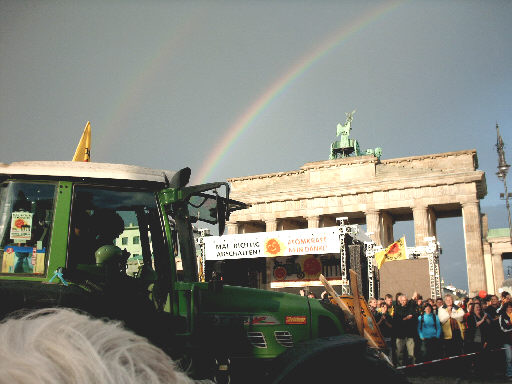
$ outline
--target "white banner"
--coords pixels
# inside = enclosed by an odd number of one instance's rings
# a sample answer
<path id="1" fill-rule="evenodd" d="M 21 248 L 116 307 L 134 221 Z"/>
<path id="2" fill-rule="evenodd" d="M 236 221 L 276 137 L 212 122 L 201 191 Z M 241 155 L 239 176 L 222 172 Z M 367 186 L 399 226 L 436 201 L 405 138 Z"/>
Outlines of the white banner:
<path id="1" fill-rule="evenodd" d="M 339 226 L 331 227 L 281 231 L 204 237 L 205 246 L 206 260 L 221 260 L 247 258 L 268 257 L 336 253 L 340 253 Z"/>

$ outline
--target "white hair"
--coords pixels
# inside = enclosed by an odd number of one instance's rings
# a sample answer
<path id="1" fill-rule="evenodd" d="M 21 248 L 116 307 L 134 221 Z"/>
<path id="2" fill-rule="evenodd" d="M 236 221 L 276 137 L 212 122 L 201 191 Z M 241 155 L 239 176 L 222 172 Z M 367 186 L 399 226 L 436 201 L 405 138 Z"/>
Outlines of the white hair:
<path id="1" fill-rule="evenodd" d="M 92 318 L 69 309 L 59 308 L 36 310 L 19 318 L 10 318 L 0 324 L 0 383 L 41 383 L 45 384 L 62 383 L 140 384 L 167 383 L 185 384 L 194 382 L 183 373 L 177 370 L 175 364 L 168 355 L 144 338 L 124 329 L 120 322 Z"/>

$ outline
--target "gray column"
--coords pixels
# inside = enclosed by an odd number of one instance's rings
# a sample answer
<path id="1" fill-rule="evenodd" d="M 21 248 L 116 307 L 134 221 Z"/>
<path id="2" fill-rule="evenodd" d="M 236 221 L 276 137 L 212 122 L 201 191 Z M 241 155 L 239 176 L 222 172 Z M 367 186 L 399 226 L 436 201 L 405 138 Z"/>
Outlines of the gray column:
<path id="1" fill-rule="evenodd" d="M 382 245 L 381 232 L 380 210 L 369 210 L 364 214 L 366 214 L 366 218 L 367 232 L 373 233 L 371 237 L 377 245 Z"/>
<path id="2" fill-rule="evenodd" d="M 307 217 L 308 224 L 308 228 L 319 228 L 320 226 L 320 216 L 310 216 L 312 217 Z"/>
<path id="3" fill-rule="evenodd" d="M 415 246 L 425 245 L 427 244 L 424 238 L 429 236 L 429 229 L 428 210 L 427 206 L 418 205 L 413 207 L 414 230 L 415 234 Z"/>
<path id="4" fill-rule="evenodd" d="M 482 232 L 480 214 L 480 207 L 478 201 L 462 202 L 462 211 L 464 230 L 466 254 L 468 281 L 469 291 L 470 297 L 477 295 L 479 291 L 487 289 L 483 252 L 482 237 Z"/>

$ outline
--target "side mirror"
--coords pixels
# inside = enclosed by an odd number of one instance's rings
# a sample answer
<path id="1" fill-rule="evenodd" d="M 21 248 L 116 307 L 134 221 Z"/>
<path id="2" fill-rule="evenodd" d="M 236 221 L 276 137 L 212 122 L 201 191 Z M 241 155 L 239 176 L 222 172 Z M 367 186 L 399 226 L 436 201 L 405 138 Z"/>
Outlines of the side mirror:
<path id="1" fill-rule="evenodd" d="M 222 182 L 180 188 L 180 200 L 186 203 L 186 208 L 188 212 L 187 218 L 193 223 L 200 221 L 212 224 L 218 224 L 220 234 L 224 233 L 226 220 L 229 220 L 230 213 L 236 210 L 248 208 L 248 205 L 241 202 L 229 199 L 229 184 Z M 177 173 L 171 180 L 170 185 L 188 180 L 188 169 L 184 169 Z M 222 187 L 226 188 L 224 198 L 216 191 Z M 176 195 L 169 194 L 169 203 L 173 204 L 172 199 L 176 199 Z"/>
<path id="2" fill-rule="evenodd" d="M 172 188 L 176 189 L 185 187 L 188 183 L 190 179 L 191 173 L 191 169 L 188 167 L 182 169 L 174 174 L 170 181 L 168 179 L 165 173 L 163 174 L 167 189 L 168 188 Z"/>

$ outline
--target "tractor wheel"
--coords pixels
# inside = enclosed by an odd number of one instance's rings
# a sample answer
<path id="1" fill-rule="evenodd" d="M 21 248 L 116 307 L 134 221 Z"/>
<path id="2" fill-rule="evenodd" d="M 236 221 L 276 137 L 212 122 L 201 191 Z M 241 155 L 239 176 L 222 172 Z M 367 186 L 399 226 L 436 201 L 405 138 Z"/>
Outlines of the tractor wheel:
<path id="1" fill-rule="evenodd" d="M 366 347 L 366 341 L 358 336 L 354 335 L 343 335 L 313 340 L 297 345 L 277 358 L 272 369 L 269 373 L 267 382 L 275 384 L 291 384 L 319 382 L 372 383 L 378 382 L 399 384 L 408 382 L 405 376 L 390 365 L 376 353 Z"/>

